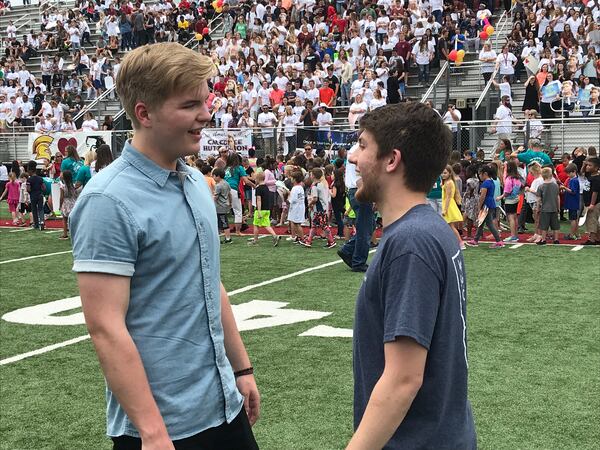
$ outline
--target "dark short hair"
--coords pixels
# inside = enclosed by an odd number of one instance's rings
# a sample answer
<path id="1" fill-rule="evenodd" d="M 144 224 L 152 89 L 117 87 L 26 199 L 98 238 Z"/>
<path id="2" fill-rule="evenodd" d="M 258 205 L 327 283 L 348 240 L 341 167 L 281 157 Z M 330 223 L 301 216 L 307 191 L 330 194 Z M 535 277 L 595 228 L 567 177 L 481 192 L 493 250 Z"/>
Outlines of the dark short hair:
<path id="1" fill-rule="evenodd" d="M 203 175 L 207 175 L 211 173 L 212 169 L 213 170 L 211 166 L 207 164 L 203 164 L 200 169 L 200 170 Z"/>
<path id="2" fill-rule="evenodd" d="M 212 171 L 212 175 L 218 177 L 222 179 L 225 177 L 225 172 L 223 169 L 219 168 L 214 168 Z M 208 167 L 210 167 L 209 165 Z"/>
<path id="3" fill-rule="evenodd" d="M 577 165 L 573 163 L 571 163 L 566 166 L 565 171 L 567 173 L 577 172 Z"/>
<path id="4" fill-rule="evenodd" d="M 596 157 L 590 157 L 592 158 L 587 158 L 586 161 L 589 164 L 591 164 L 595 166 L 596 167 L 600 167 L 600 158 Z"/>
<path id="5" fill-rule="evenodd" d="M 494 178 L 496 175 L 496 170 L 492 167 L 489 165 L 485 165 L 480 169 L 480 173 L 486 173 L 490 178 Z"/>
<path id="6" fill-rule="evenodd" d="M 411 190 L 417 192 L 428 192 L 446 165 L 451 151 L 452 135 L 448 127 L 443 122 L 439 114 L 434 110 L 419 102 L 411 102 L 387 105 L 365 114 L 360 121 L 360 129 L 371 133 L 378 147 L 377 156 L 380 159 L 388 157 L 394 149 L 400 150 L 404 169 L 403 173 L 405 185 Z"/>

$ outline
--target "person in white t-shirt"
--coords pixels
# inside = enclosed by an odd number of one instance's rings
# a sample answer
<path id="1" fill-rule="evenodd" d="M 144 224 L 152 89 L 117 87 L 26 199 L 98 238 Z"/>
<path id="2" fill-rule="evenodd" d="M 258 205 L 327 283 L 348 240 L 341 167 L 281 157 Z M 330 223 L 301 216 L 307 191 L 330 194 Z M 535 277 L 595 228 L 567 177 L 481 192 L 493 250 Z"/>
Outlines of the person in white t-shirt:
<path id="1" fill-rule="evenodd" d="M 317 116 L 317 123 L 319 131 L 330 131 L 330 127 L 333 123 L 333 119 L 331 114 L 327 110 L 328 106 L 324 103 L 321 103 L 319 107 L 319 112 Z"/>
<path id="2" fill-rule="evenodd" d="M 447 111 L 442 118 L 444 123 L 450 128 L 453 134 L 453 149 L 457 149 L 458 129 L 458 124 L 462 117 L 461 112 L 456 108 L 454 104 L 450 103 L 448 106 Z"/>
<path id="3" fill-rule="evenodd" d="M 51 131 L 52 129 L 52 125 L 43 115 L 39 117 L 39 121 L 36 125 L 34 129 L 35 133 L 47 133 Z"/>
<path id="4" fill-rule="evenodd" d="M 518 60 L 514 54 L 509 51 L 508 45 L 505 45 L 503 48 L 501 53 L 497 56 L 498 71 L 500 75 L 509 75 L 511 83 L 513 82 L 515 70 L 515 66 Z"/>
<path id="5" fill-rule="evenodd" d="M 263 128 L 262 132 L 263 148 L 266 154 L 275 155 L 276 145 L 274 131 L 274 129 L 277 125 L 277 118 L 273 112 L 269 112 L 269 104 L 263 104 L 261 113 L 258 116 L 257 123 L 259 127 Z"/>
<path id="6" fill-rule="evenodd" d="M 512 128 L 514 119 L 510 105 L 510 98 L 504 95 L 501 99 L 501 103 L 497 109 L 494 116 L 495 120 L 492 128 L 499 140 L 502 139 L 511 139 L 512 133 Z"/>
<path id="7" fill-rule="evenodd" d="M 81 126 L 81 127 L 80 131 L 89 132 L 94 131 L 98 131 L 99 127 L 98 123 L 90 112 L 87 112 L 84 116 L 84 120 Z"/>

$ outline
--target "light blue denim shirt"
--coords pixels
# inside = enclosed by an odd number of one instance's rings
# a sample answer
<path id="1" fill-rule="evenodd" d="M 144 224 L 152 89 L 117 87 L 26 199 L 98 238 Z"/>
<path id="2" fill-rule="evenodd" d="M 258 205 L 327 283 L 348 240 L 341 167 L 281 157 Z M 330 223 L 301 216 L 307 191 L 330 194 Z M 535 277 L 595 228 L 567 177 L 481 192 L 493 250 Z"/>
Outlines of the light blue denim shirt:
<path id="1" fill-rule="evenodd" d="M 225 352 L 220 303 L 220 251 L 214 202 L 203 176 L 179 161 L 176 171 L 169 171 L 157 165 L 127 143 L 121 157 L 100 172 L 87 184 L 70 216 L 75 272 L 96 272 L 131 277 L 130 299 L 126 317 L 126 325 L 139 351 L 153 394 L 172 440 L 181 439 L 233 420 L 241 410 L 243 399 L 236 387 L 232 369 Z M 107 388 L 107 435 L 112 436 L 128 435 L 140 437 L 137 431 L 112 392 Z"/>

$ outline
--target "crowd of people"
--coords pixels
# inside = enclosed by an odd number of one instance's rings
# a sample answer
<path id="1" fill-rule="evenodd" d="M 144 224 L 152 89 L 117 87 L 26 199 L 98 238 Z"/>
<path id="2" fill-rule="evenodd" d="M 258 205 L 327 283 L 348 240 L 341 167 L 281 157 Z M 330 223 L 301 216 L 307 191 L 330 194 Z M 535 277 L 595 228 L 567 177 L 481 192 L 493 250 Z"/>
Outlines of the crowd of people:
<path id="1" fill-rule="evenodd" d="M 546 244 L 548 230 L 553 232 L 552 243 L 581 240 L 585 233 L 590 233 L 585 245 L 600 244 L 598 209 L 595 205 L 600 197 L 600 161 L 595 147 L 573 149 L 572 153 L 564 153 L 560 161 L 553 161 L 544 149 L 544 144 L 537 139 L 530 139 L 527 150 L 522 146 L 513 150 L 509 141 L 505 139 L 495 159 L 489 165 L 477 159 L 472 152 L 465 152 L 463 159 L 457 151 L 453 154 L 451 160 L 428 196 L 433 207 L 437 209 L 451 226 L 463 250 L 467 246 L 477 246 L 486 226 L 495 241 L 494 248 L 501 248 L 507 243 L 515 243 L 521 241 L 520 233 L 528 233 L 527 241 L 542 245 Z M 570 231 L 559 237 L 560 221 L 570 221 Z M 505 239 L 501 239 L 502 226 L 509 234 Z M 501 215 L 506 220 L 506 224 L 500 222 Z"/>
<path id="2" fill-rule="evenodd" d="M 548 229 L 554 232 L 552 242 L 580 240 L 588 232 L 587 244 L 600 244 L 598 216 L 600 209 L 594 205 L 600 201 L 600 163 L 595 148 L 576 148 L 571 154 L 565 153 L 559 162 L 553 161 L 543 149 L 543 143 L 532 138 L 527 149 L 521 147 L 513 151 L 509 141 L 505 141 L 494 162 L 486 164 L 482 157 L 467 151 L 464 155 L 454 152 L 449 163 L 428 195 L 429 203 L 451 226 L 462 248 L 478 245 L 486 226 L 496 242 L 493 247 L 502 247 L 507 243 L 520 242 L 520 233 L 528 233 L 528 241 L 544 245 Z M 311 247 L 316 237 L 324 238 L 326 248 L 334 248 L 337 240 L 348 241 L 356 234 L 357 207 L 348 189 L 356 188 L 359 177 L 353 164 L 348 163 L 346 149 L 315 152 L 311 145 L 289 156 L 256 158 L 253 150 L 244 158 L 232 148 L 220 147 L 219 156 L 203 160 L 195 156 L 188 157 L 186 162 L 204 175 L 214 197 L 223 244 L 233 243 L 232 235 L 241 236 L 243 231 L 253 226 L 254 235 L 248 245 L 259 244 L 258 235 L 263 228 L 273 236 L 273 245 L 278 246 L 283 232 L 287 239 L 305 247 Z M 108 145 L 100 145 L 96 151 L 88 151 L 82 159 L 71 145 L 64 156 L 59 151 L 40 172 L 32 162 L 23 167 L 16 160 L 9 170 L 5 190 L 1 197 L 8 200 L 14 225 L 26 226 L 26 213 L 31 212 L 30 225 L 35 228 L 44 228 L 44 217 L 52 215 L 51 183 L 60 180 L 63 193 L 60 209 L 65 219 L 63 239 L 67 237 L 66 220 L 79 192 L 92 176 L 113 160 Z M 368 213 L 365 249 L 378 245 L 376 229 L 379 224 L 376 208 Z M 570 231 L 559 237 L 560 222 L 569 220 Z M 509 234 L 504 240 L 499 236 L 503 226 Z M 39 173 L 40 184 L 29 179 Z M 49 202 L 44 213 L 44 196 Z"/>
<path id="3" fill-rule="evenodd" d="M 487 45 L 478 53 L 484 78 L 487 82 L 496 70 L 499 78 L 494 83 L 503 97 L 508 97 L 512 103 L 511 86 L 515 83 L 525 83 L 525 97 L 522 108 L 525 118 L 533 115 L 546 119 L 563 116 L 567 117 L 574 111 L 581 112 L 581 116 L 600 115 L 600 8 L 597 2 L 516 2 L 512 12 L 512 28 L 499 55 Z"/>
<path id="4" fill-rule="evenodd" d="M 6 198 L 14 226 L 29 226 L 35 229 L 45 230 L 45 220 L 55 216 L 56 212 L 60 211 L 63 224 L 63 233 L 59 239 L 68 239 L 68 218 L 80 192 L 95 174 L 110 164 L 113 160 L 113 156 L 110 146 L 106 144 L 99 144 L 97 148 L 88 150 L 82 158 L 79 154 L 76 147 L 71 145 L 67 146 L 64 155 L 59 151 L 48 160 L 41 168 L 37 161 L 22 162 L 15 159 L 9 167 L 0 164 L 0 201 Z M 52 187 L 57 182 L 60 188 L 59 206 L 53 204 Z"/>
<path id="5" fill-rule="evenodd" d="M 6 128 L 6 123 L 32 128 L 43 114 L 54 130 L 60 130 L 67 118 L 78 113 L 92 99 L 114 86 L 121 62 L 117 52 L 156 42 L 198 42 L 198 51 L 212 58 L 217 74 L 210 82 L 212 93 L 208 101 L 214 126 L 226 128 L 279 128 L 279 143 L 265 150 L 272 155 L 284 144 L 302 146 L 296 139 L 297 126 L 329 131 L 339 117 L 344 127 L 354 127 L 365 113 L 389 103 L 408 100 L 406 93 L 410 68 L 418 68 L 418 85 L 428 86 L 430 69 L 447 60 L 451 48 L 479 55 L 482 76 L 487 81 L 496 72 L 495 84 L 503 99 L 495 117 L 500 125 L 491 129 L 501 137 L 512 132 L 513 117 L 511 84 L 525 82 L 526 96 L 522 108 L 525 122 L 533 122 L 531 137 L 540 137 L 543 126 L 539 120 L 581 109 L 583 116 L 600 114 L 598 78 L 600 67 L 600 8 L 597 2 L 519 2 L 505 5 L 514 25 L 499 55 L 491 48 L 490 41 L 479 38 L 486 20 L 493 24 L 494 4 L 432 1 L 307 1 L 294 5 L 289 1 L 224 1 L 220 15 L 223 39 L 211 40 L 211 20 L 217 16 L 213 3 L 182 1 L 178 3 L 161 0 L 148 6 L 141 0 L 134 2 L 121 1 L 91 2 L 81 0 L 70 8 L 48 7 L 42 14 L 40 31 L 28 29 L 20 41 L 13 23 L 8 24 L 6 54 L 2 61 L 0 96 L 0 128 Z M 43 55 L 40 78 L 34 76 L 27 70 L 27 60 L 41 50 L 55 50 L 54 55 Z M 461 119 L 445 115 L 451 126 Z M 92 28 L 100 38 L 91 42 Z M 49 125 L 41 125 L 37 131 L 46 131 Z"/>

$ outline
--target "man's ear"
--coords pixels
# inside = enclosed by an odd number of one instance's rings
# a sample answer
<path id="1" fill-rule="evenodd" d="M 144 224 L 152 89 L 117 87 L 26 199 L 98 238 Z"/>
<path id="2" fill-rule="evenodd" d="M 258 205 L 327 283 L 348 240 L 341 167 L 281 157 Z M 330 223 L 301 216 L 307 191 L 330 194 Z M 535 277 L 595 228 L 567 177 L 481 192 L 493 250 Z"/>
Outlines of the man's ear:
<path id="1" fill-rule="evenodd" d="M 387 173 L 395 172 L 395 171 L 399 170 L 399 167 L 402 161 L 401 155 L 401 151 L 398 149 L 393 149 L 391 154 L 387 157 L 386 170 Z"/>
<path id="2" fill-rule="evenodd" d="M 137 102 L 134 108 L 134 113 L 135 117 L 140 124 L 144 128 L 151 128 L 152 124 L 152 120 L 151 113 L 147 106 L 144 102 Z"/>

